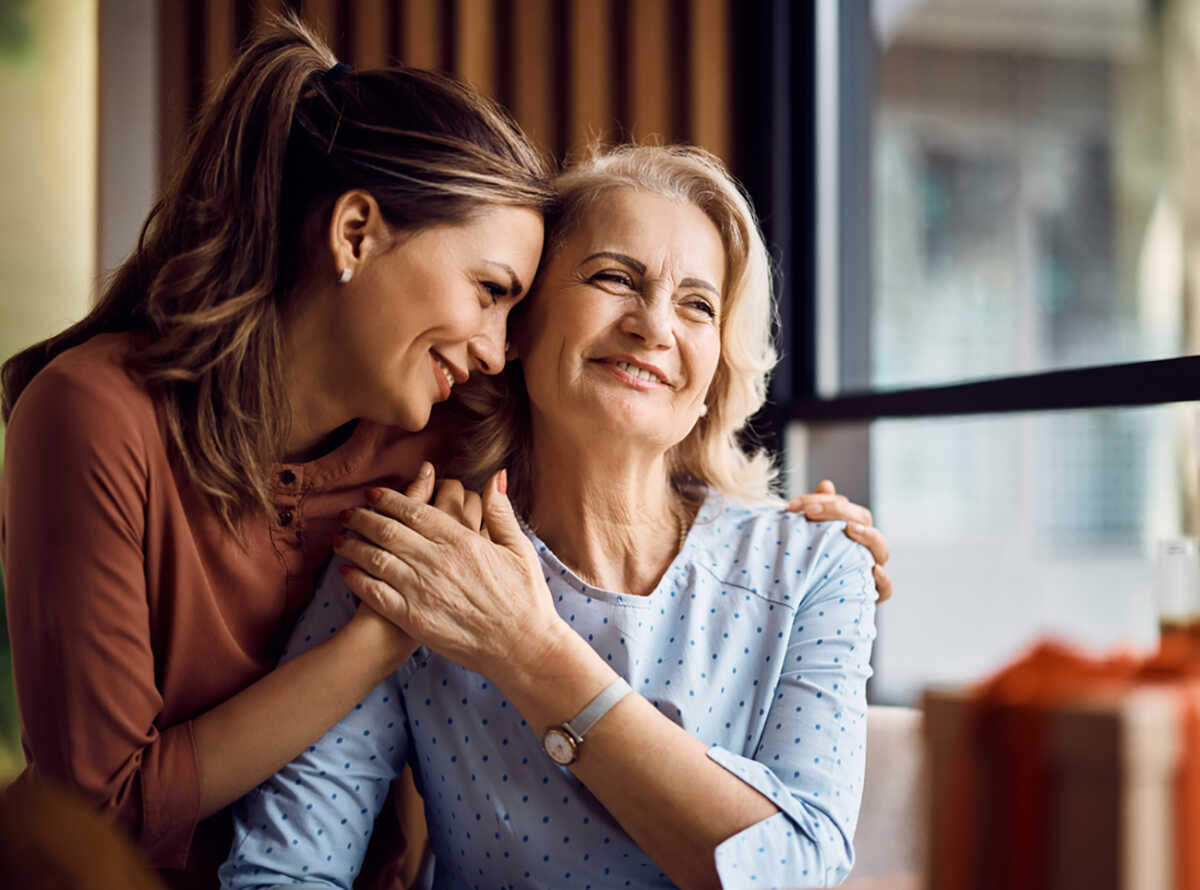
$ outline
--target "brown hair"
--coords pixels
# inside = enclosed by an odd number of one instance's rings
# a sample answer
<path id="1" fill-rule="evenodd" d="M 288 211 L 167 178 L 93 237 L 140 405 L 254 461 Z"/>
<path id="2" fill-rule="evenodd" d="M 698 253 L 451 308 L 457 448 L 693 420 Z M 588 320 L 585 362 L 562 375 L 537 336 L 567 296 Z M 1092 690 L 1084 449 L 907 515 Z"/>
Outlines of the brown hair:
<path id="1" fill-rule="evenodd" d="M 136 249 L 115 273 L 94 309 L 75 326 L 14 356 L 2 366 L 2 416 L 6 422 L 24 387 L 54 356 L 103 332 L 139 333 L 131 364 L 152 389 L 164 415 L 172 454 L 231 530 L 248 507 L 270 508 L 270 468 L 286 438 L 289 412 L 282 388 L 282 320 L 288 297 L 301 277 L 304 236 L 314 218 L 327 217 L 338 195 L 358 187 L 371 193 L 389 225 L 401 233 L 430 225 L 462 223 L 488 205 L 502 204 L 544 210 L 552 199 L 546 162 L 501 107 L 445 76 L 406 67 L 350 72 L 325 45 L 294 17 L 274 17 L 252 38 L 203 109 L 180 168 L 147 219 Z"/>

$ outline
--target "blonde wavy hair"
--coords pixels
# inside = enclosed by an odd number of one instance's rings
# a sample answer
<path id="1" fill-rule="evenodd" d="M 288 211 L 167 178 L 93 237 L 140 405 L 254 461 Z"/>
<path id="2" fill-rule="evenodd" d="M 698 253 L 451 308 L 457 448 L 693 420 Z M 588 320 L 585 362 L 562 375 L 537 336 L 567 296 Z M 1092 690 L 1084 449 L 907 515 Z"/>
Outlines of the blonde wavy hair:
<path id="1" fill-rule="evenodd" d="M 707 488 L 741 500 L 771 500 L 777 471 L 768 452 L 745 443 L 746 423 L 765 402 L 769 375 L 777 360 L 772 333 L 776 319 L 770 259 L 754 211 L 745 193 L 716 156 L 695 146 L 626 146 L 593 149 L 556 178 L 557 203 L 547 217 L 546 249 L 543 266 L 605 195 L 620 189 L 633 189 L 693 204 L 715 224 L 726 250 L 726 280 L 720 325 L 721 353 L 706 400 L 708 410 L 685 439 L 673 448 L 669 456 L 672 487 L 689 501 L 700 499 Z M 519 362 L 512 362 L 502 375 L 456 388 L 456 397 L 467 418 L 458 453 L 445 471 L 479 488 L 493 472 L 507 465 L 514 502 L 519 512 L 528 513 L 532 477 L 528 399 Z M 520 324 L 520 306 L 513 321 Z"/>

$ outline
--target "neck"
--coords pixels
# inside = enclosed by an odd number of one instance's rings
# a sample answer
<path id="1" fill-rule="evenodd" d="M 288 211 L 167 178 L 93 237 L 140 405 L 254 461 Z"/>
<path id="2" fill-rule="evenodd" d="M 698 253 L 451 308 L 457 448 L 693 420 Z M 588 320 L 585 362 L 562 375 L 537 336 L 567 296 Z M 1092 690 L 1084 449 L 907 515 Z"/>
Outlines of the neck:
<path id="1" fill-rule="evenodd" d="M 332 303 L 309 294 L 298 294 L 293 304 L 297 309 L 285 322 L 283 340 L 283 362 L 286 369 L 287 402 L 290 412 L 289 434 L 279 459 L 285 462 L 301 462 L 314 459 L 335 448 L 344 441 L 347 425 L 357 416 L 350 408 L 349 393 L 342 393 L 334 383 L 340 379 L 336 357 L 332 353 L 329 321 L 319 316 L 318 308 Z"/>
<path id="2" fill-rule="evenodd" d="M 592 586 L 635 595 L 651 594 L 677 553 L 690 516 L 671 487 L 665 454 L 639 450 L 621 442 L 579 441 L 568 435 L 553 432 L 535 418 L 532 438 L 533 494 L 529 522 L 541 538 L 567 566 Z"/>

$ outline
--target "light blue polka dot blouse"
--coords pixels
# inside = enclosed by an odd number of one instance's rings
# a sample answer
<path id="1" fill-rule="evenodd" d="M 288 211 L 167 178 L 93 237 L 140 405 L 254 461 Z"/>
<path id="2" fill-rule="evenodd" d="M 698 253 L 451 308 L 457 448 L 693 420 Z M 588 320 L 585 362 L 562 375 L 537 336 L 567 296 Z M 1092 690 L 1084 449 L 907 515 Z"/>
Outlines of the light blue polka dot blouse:
<path id="1" fill-rule="evenodd" d="M 715 849 L 716 866 L 724 888 L 817 886 L 837 883 L 849 873 L 864 769 L 866 718 L 865 686 L 874 631 L 874 589 L 870 553 L 844 535 L 842 523 L 813 523 L 774 507 L 736 504 L 710 494 L 676 559 L 649 597 L 618 594 L 586 585 L 532 534 L 558 611 L 632 687 L 670 718 L 709 745 L 709 757 L 775 802 L 781 812 L 729 838 Z M 422 648 L 307 751 L 236 805 L 235 843 L 220 873 L 223 887 L 349 887 L 361 864 L 375 817 L 405 762 L 410 763 L 427 806 L 436 888 L 566 887 L 573 888 L 670 887 L 670 882 L 569 770 L 553 764 L 540 749 L 540 727 L 530 727 L 489 681 Z M 285 658 L 318 644 L 349 619 L 357 605 L 333 566 L 292 635 Z"/>

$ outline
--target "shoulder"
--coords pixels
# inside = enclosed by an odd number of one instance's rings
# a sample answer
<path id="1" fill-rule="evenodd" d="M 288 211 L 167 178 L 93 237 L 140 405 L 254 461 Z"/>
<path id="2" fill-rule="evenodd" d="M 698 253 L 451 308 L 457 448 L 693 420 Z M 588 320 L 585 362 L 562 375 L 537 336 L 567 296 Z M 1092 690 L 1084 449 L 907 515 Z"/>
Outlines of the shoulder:
<path id="1" fill-rule="evenodd" d="M 710 571 L 721 576 L 724 582 L 738 585 L 762 596 L 797 607 L 809 592 L 836 573 L 861 572 L 870 580 L 873 558 L 868 550 L 848 537 L 842 521 L 813 522 L 801 514 L 787 512 L 783 502 L 750 502 L 711 494 L 696 520 L 702 529 L 703 553 L 708 557 Z"/>
<path id="2" fill-rule="evenodd" d="M 155 423 L 155 405 L 145 386 L 128 367 L 133 345 L 128 335 L 104 334 L 93 338 L 57 356 L 31 380 L 16 402 L 10 421 L 10 431 L 25 426 L 41 426 L 51 422 L 59 434 L 83 424 L 89 434 L 106 437 Z"/>
<path id="3" fill-rule="evenodd" d="M 5 437 L 5 465 L 25 467 L 24 472 L 92 474 L 100 467 L 127 467 L 120 475 L 139 479 L 145 474 L 153 442 L 161 442 L 154 402 L 143 384 L 126 366 L 132 344 L 121 335 L 101 335 L 59 355 L 29 382 L 14 406 Z"/>
<path id="4" fill-rule="evenodd" d="M 102 335 L 59 355 L 30 381 L 15 404 L 4 439 L 4 471 L 0 478 L 0 507 L 5 517 L 22 516 L 30 524 L 36 514 L 61 531 L 62 523 L 68 516 L 76 534 L 83 529 L 121 527 L 132 542 L 142 534 L 151 476 L 164 448 L 153 400 L 125 365 L 131 345 L 118 335 Z M 6 546 L 12 542 L 12 526 L 4 523 Z"/>

